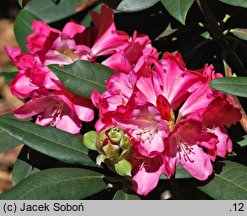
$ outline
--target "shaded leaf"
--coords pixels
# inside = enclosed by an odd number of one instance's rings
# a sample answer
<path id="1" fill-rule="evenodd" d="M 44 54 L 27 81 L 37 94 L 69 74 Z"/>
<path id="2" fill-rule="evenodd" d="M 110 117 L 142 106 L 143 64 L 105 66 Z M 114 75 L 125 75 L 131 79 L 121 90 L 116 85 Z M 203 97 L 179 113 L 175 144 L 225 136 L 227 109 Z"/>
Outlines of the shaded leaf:
<path id="1" fill-rule="evenodd" d="M 183 168 L 181 164 L 179 164 L 176 169 L 175 175 L 175 179 L 181 179 L 194 178 L 189 174 L 191 173 L 189 173 Z M 168 178 L 164 175 L 163 175 L 159 178 L 162 179 L 166 179 Z"/>
<path id="2" fill-rule="evenodd" d="M 247 77 L 227 77 L 223 78 L 217 78 L 210 82 L 209 86 L 214 89 L 230 94 L 237 95 L 235 96 L 247 97 Z"/>
<path id="3" fill-rule="evenodd" d="M 247 8 L 247 1 L 245 0 L 218 0 L 220 1 L 227 4 L 235 6 L 243 7 Z"/>
<path id="4" fill-rule="evenodd" d="M 103 2 L 111 7 L 120 11 L 127 12 L 134 12 L 139 11 L 150 8 L 152 6 L 159 2 L 161 0 L 134 0 L 136 1 L 130 0 L 102 0 Z"/>
<path id="5" fill-rule="evenodd" d="M 94 162 L 88 157 L 88 150 L 83 146 L 81 142 L 82 138 L 57 129 L 53 127 L 46 127 L 40 126 L 30 122 L 25 122 L 15 119 L 10 115 L 0 116 L 0 128 L 21 141 L 31 148 L 44 154 L 62 161 L 69 163 L 84 165 L 89 165 L 96 166 Z"/>
<path id="6" fill-rule="evenodd" d="M 41 0 L 43 1 L 37 0 L 31 0 L 25 7 L 25 9 L 34 14 L 44 21 L 45 22 L 49 23 L 57 21 L 70 16 L 76 13 L 77 11 L 77 6 L 84 2 L 87 2 L 87 0 L 61 0 L 57 2 L 50 0 Z"/>
<path id="7" fill-rule="evenodd" d="M 17 74 L 19 72 L 10 72 L 12 73 L 7 72 L 3 72 L 0 74 L 4 77 L 6 84 L 8 84 L 9 86 L 10 83 Z"/>
<path id="8" fill-rule="evenodd" d="M 23 0 L 18 0 L 18 4 L 22 7 L 23 7 Z"/>
<path id="9" fill-rule="evenodd" d="M 92 150 L 96 150 L 96 140 L 98 136 L 98 133 L 95 131 L 90 131 L 86 133 L 85 133 L 83 137 L 83 144 L 88 148 Z"/>
<path id="10" fill-rule="evenodd" d="M 239 38 L 245 40 L 247 40 L 247 29 L 235 28 L 236 29 L 232 29 L 229 31 Z"/>
<path id="11" fill-rule="evenodd" d="M 128 194 L 121 190 L 118 190 L 115 195 L 114 194 L 113 200 L 140 200 L 140 197 L 138 195 L 132 194 Z"/>
<path id="12" fill-rule="evenodd" d="M 195 0 L 176 0 L 172 1 L 168 0 L 161 0 L 162 3 L 166 9 L 172 16 L 183 24 L 185 24 L 186 17 L 188 12 L 194 1 Z"/>
<path id="13" fill-rule="evenodd" d="M 28 163 L 20 159 L 17 159 L 13 168 L 12 172 L 12 176 L 13 186 L 14 186 L 25 178 L 39 171 L 40 170 L 34 167 Z"/>
<path id="14" fill-rule="evenodd" d="M 32 25 L 34 20 L 41 20 L 37 16 L 32 13 L 24 8 L 18 14 L 15 20 L 14 27 L 14 29 L 15 37 L 22 51 L 27 52 L 26 46 L 27 40 L 27 36 L 33 32 L 32 29 Z"/>
<path id="15" fill-rule="evenodd" d="M 210 196 L 215 199 L 226 200 L 226 199 L 237 200 L 245 200 L 247 197 L 247 167 L 241 164 L 235 162 L 225 161 L 224 160 L 224 164 L 222 172 L 219 174 L 215 174 L 215 175 L 214 179 L 210 181 L 207 185 L 198 187 L 202 191 Z"/>
<path id="16" fill-rule="evenodd" d="M 59 65 L 49 65 L 48 67 L 52 70 L 67 89 L 76 94 L 82 96 L 86 97 L 90 97 L 94 89 L 96 89 L 101 93 L 105 91 L 105 83 L 112 74 L 116 72 L 113 70 L 105 66 L 98 63 L 94 63 L 86 61 L 77 61 L 72 64 L 59 67 Z"/>
<path id="17" fill-rule="evenodd" d="M 242 147 L 247 146 L 247 135 L 245 135 L 244 137 L 243 135 L 243 140 L 242 140 L 238 142 L 237 143 Z"/>
<path id="18" fill-rule="evenodd" d="M 38 172 L 28 177 L 6 192 L 0 195 L 0 200 L 39 200 L 44 199 L 48 200 L 82 199 L 92 195 L 106 188 L 103 179 L 103 175 L 99 173 L 88 170 L 83 169 L 71 168 L 52 168 L 54 169 L 49 169 Z"/>
<path id="19" fill-rule="evenodd" d="M 0 129 L 0 152 L 3 152 L 11 149 L 21 144 L 21 141 L 10 135 L 6 132 Z"/>

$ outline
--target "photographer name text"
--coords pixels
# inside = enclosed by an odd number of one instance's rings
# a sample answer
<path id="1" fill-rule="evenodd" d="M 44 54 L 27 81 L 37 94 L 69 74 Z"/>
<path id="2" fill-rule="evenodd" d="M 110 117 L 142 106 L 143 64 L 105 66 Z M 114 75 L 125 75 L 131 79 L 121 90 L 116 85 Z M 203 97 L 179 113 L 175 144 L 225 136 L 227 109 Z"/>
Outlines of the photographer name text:
<path id="1" fill-rule="evenodd" d="M 39 204 L 24 202 L 23 203 L 7 202 L 8 203 L 4 203 L 3 208 L 4 213 L 8 213 L 13 212 L 11 213 L 26 212 L 82 212 L 86 209 L 84 209 L 84 205 L 82 203 L 76 204 L 71 204 L 67 202 L 65 203 L 55 202 L 51 204 L 49 202 L 49 204 L 45 202 L 41 204 L 39 202 Z"/>

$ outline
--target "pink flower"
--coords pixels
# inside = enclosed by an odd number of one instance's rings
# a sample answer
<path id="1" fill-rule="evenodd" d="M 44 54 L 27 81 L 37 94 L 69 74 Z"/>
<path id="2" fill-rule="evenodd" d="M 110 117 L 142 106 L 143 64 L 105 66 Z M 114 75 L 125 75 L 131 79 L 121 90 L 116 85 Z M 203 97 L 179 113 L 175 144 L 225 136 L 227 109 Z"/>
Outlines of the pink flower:
<path id="1" fill-rule="evenodd" d="M 35 93 L 31 99 L 24 105 L 14 110 L 14 115 L 18 118 L 26 118 L 34 116 L 37 116 L 36 120 L 36 124 L 44 126 L 48 125 L 55 126 L 59 129 L 70 133 L 75 134 L 79 133 L 82 126 L 82 121 L 89 122 L 93 120 L 94 116 L 93 108 L 91 103 L 89 99 L 83 98 L 75 95 L 69 92 L 65 89 L 61 89 L 63 90 L 53 91 L 52 93 L 45 90 L 40 90 Z"/>
<path id="2" fill-rule="evenodd" d="M 232 124 L 239 120 L 241 116 L 240 110 L 234 107 L 231 101 L 223 94 L 209 88 L 208 83 L 213 79 L 221 75 L 215 74 L 212 66 L 206 65 L 204 69 L 195 71 L 187 70 L 180 54 L 164 53 L 161 67 L 159 62 L 153 63 L 152 62 L 148 72 L 136 73 L 133 71 L 126 75 L 120 73 L 111 77 L 107 83 L 107 91 L 100 95 L 97 92 L 92 95 L 93 102 L 100 111 L 100 118 L 96 124 L 96 128 L 99 132 L 106 127 L 113 126 L 118 126 L 122 127 L 131 139 L 134 150 L 131 161 L 133 169 L 132 174 L 133 180 L 137 183 L 136 190 L 138 194 L 146 195 L 157 185 L 159 178 L 162 173 L 170 177 L 176 172 L 176 166 L 180 163 L 191 175 L 200 180 L 206 180 L 213 171 L 211 161 L 214 161 L 217 155 L 224 158 L 231 149 L 231 142 L 224 128 L 225 125 Z M 225 116 L 231 115 L 230 119 L 222 118 L 223 113 Z M 180 114 L 176 117 L 174 113 Z"/>
<path id="3" fill-rule="evenodd" d="M 60 129 L 72 133 L 79 133 L 80 129 L 82 125 L 81 121 L 90 121 L 94 118 L 93 106 L 90 100 L 86 98 L 80 97 L 71 93 L 66 90 L 56 76 L 48 69 L 47 65 L 54 64 L 67 65 L 79 60 L 95 61 L 97 56 L 112 54 L 123 49 L 129 45 L 129 36 L 125 33 L 117 30 L 114 23 L 114 15 L 112 9 L 103 5 L 101 13 L 92 12 L 91 15 L 95 26 L 87 28 L 72 21 L 68 22 L 61 31 L 50 27 L 49 25 L 41 21 L 34 21 L 32 27 L 33 33 L 28 36 L 27 48 L 29 52 L 28 54 L 24 53 L 18 48 L 7 48 L 7 52 L 19 71 L 17 75 L 11 83 L 10 86 L 12 93 L 19 98 L 26 98 L 30 99 L 25 105 L 14 110 L 15 116 L 21 118 L 33 116 L 37 116 L 36 123 L 44 126 L 49 124 L 55 126 Z"/>
<path id="4" fill-rule="evenodd" d="M 37 62 L 35 56 L 30 54 L 26 54 L 22 52 L 19 48 L 14 48 L 10 47 L 5 49 L 6 50 L 11 59 L 18 69 L 19 71 L 15 77 L 10 84 L 10 88 L 13 94 L 14 95 L 20 98 L 27 98 L 31 96 L 35 91 L 41 88 L 47 88 L 45 89 L 55 90 L 59 89 L 62 84 L 60 82 L 54 74 L 46 67 Z"/>

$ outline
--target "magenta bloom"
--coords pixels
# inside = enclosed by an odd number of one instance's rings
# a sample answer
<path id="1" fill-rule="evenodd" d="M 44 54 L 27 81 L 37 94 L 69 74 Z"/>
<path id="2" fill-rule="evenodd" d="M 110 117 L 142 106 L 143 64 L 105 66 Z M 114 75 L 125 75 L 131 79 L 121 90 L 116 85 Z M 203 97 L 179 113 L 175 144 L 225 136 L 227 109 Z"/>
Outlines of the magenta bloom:
<path id="1" fill-rule="evenodd" d="M 100 111 L 100 118 L 96 124 L 96 129 L 100 131 L 105 128 L 111 126 L 119 126 L 123 128 L 132 141 L 133 150 L 131 162 L 133 167 L 132 172 L 132 176 L 137 185 L 136 190 L 138 194 L 145 195 L 151 191 L 157 185 L 160 175 L 164 174 L 170 177 L 175 174 L 176 166 L 180 164 L 194 177 L 200 180 L 206 180 L 213 171 L 211 161 L 215 160 L 216 156 L 225 157 L 232 149 L 232 144 L 224 128 L 225 125 L 233 124 L 241 118 L 241 114 L 239 109 L 234 107 L 231 101 L 223 94 L 209 88 L 208 84 L 213 78 L 222 76 L 213 72 L 213 67 L 205 65 L 204 69 L 195 71 L 187 70 L 180 54 L 164 53 L 162 60 L 162 64 L 152 58 L 147 58 L 146 62 L 151 62 L 151 67 L 136 73 L 135 70 L 127 74 L 120 73 L 112 76 L 107 83 L 107 91 L 100 95 L 96 92 L 92 95 L 93 102 Z M 226 119 L 222 117 L 223 114 L 230 117 Z M 179 113 L 176 117 L 174 113 Z"/>
<path id="2" fill-rule="evenodd" d="M 33 116 L 37 116 L 36 123 L 43 126 L 50 125 L 54 126 L 60 129 L 74 134 L 79 133 L 82 126 L 82 121 L 87 122 L 92 121 L 94 117 L 94 108 L 90 99 L 78 96 L 71 93 L 66 90 L 58 79 L 47 66 L 53 64 L 67 65 L 79 60 L 95 61 L 97 56 L 113 54 L 126 48 L 129 44 L 129 36 L 125 33 L 117 30 L 115 26 L 113 12 L 113 10 L 103 5 L 101 13 L 91 12 L 94 24 L 93 27 L 86 28 L 82 25 L 76 23 L 72 21 L 68 22 L 61 31 L 50 27 L 49 25 L 41 21 L 34 21 L 32 26 L 33 32 L 27 38 L 28 41 L 26 45 L 29 53 L 24 53 L 18 48 L 7 48 L 6 51 L 18 69 L 19 72 L 10 84 L 11 91 L 16 96 L 23 99 L 28 99 L 27 103 L 13 111 L 16 117 L 20 118 L 24 118 Z"/>

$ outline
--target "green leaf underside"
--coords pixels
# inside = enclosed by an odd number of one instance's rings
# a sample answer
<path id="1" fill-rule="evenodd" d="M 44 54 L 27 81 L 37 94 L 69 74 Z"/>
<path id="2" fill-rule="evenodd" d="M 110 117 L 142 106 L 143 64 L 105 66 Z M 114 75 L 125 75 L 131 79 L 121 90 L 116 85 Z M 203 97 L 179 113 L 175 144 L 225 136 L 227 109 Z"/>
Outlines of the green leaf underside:
<path id="1" fill-rule="evenodd" d="M 41 20 L 37 16 L 32 13 L 24 8 L 20 11 L 15 20 L 14 27 L 14 29 L 15 37 L 22 51 L 27 52 L 26 46 L 27 40 L 27 36 L 33 32 L 32 27 L 33 21 L 36 20 Z"/>
<path id="2" fill-rule="evenodd" d="M 109 68 L 98 63 L 94 63 L 86 61 L 77 61 L 72 64 L 59 67 L 59 65 L 50 65 L 48 66 L 55 74 L 68 90 L 78 95 L 86 97 L 90 97 L 94 89 L 98 90 L 101 93 L 105 91 L 105 83 L 111 75 L 115 73 L 115 71 Z"/>
<path id="3" fill-rule="evenodd" d="M 140 200 L 140 197 L 138 195 L 132 194 L 128 194 L 121 190 L 118 190 L 115 194 L 113 198 L 113 200 Z"/>
<path id="4" fill-rule="evenodd" d="M 6 132 L 0 129 L 0 152 L 3 152 L 11 149 L 21 144 L 21 141 L 10 135 Z"/>
<path id="5" fill-rule="evenodd" d="M 21 141 L 31 148 L 44 154 L 62 161 L 75 164 L 96 166 L 94 162 L 88 157 L 88 150 L 82 144 L 82 139 L 80 136 L 76 136 L 49 126 L 47 127 L 40 126 L 30 122 L 23 122 L 12 118 L 14 117 L 10 115 L 0 116 L 0 128 Z"/>
<path id="6" fill-rule="evenodd" d="M 134 0 L 136 1 L 130 0 L 122 0 L 119 5 L 118 5 L 116 9 L 120 11 L 127 12 L 134 12 L 139 11 L 150 8 L 152 6 L 159 2 L 159 0 Z"/>
<path id="7" fill-rule="evenodd" d="M 229 199 L 233 200 L 236 199 L 236 200 L 240 199 L 242 200 L 247 199 L 247 167 L 241 164 L 234 162 L 227 161 L 223 161 L 225 164 L 221 173 L 219 174 L 215 174 L 215 178 L 206 185 L 198 188 L 213 198 L 222 200 Z"/>
<path id="8" fill-rule="evenodd" d="M 174 1 L 166 0 L 161 0 L 162 3 L 166 9 L 172 16 L 183 24 L 185 24 L 186 17 L 188 12 L 194 1 L 195 0 L 172 0 Z"/>
<path id="9" fill-rule="evenodd" d="M 14 187 L 6 192 L 0 195 L 0 200 L 40 200 L 44 199 L 49 200 L 63 200 L 82 199 L 97 193 L 105 189 L 105 184 L 103 180 L 103 175 L 89 170 L 73 168 L 52 168 L 54 169 L 49 169 L 38 172 L 28 177 L 22 181 Z"/>
<path id="10" fill-rule="evenodd" d="M 227 4 L 235 6 L 243 7 L 247 8 L 247 1 L 245 0 L 218 0 L 220 1 Z"/>
<path id="11" fill-rule="evenodd" d="M 238 142 L 237 143 L 242 147 L 247 146 L 247 135 L 246 135 L 242 138 L 244 139 Z"/>
<path id="12" fill-rule="evenodd" d="M 236 36 L 240 38 L 240 39 L 247 40 L 247 29 L 235 28 L 236 29 L 231 29 L 230 32 L 234 34 Z"/>
<path id="13" fill-rule="evenodd" d="M 57 3 L 51 0 L 41 0 L 43 1 L 37 0 L 31 0 L 25 7 L 25 9 L 29 11 L 39 17 L 45 22 L 49 23 L 57 21 L 70 16 L 76 13 L 76 8 L 81 4 L 79 3 L 87 2 L 87 0 L 61 0 Z"/>
<path id="14" fill-rule="evenodd" d="M 36 168 L 24 161 L 19 159 L 17 159 L 13 168 L 12 172 L 12 176 L 13 186 L 14 186 L 21 181 L 27 177 L 37 172 L 39 172 L 39 169 Z"/>
<path id="15" fill-rule="evenodd" d="M 247 97 L 247 77 L 229 77 L 227 78 L 218 78 L 213 80 L 209 85 L 210 87 L 215 89 L 226 93 L 236 95 L 236 96 Z"/>

